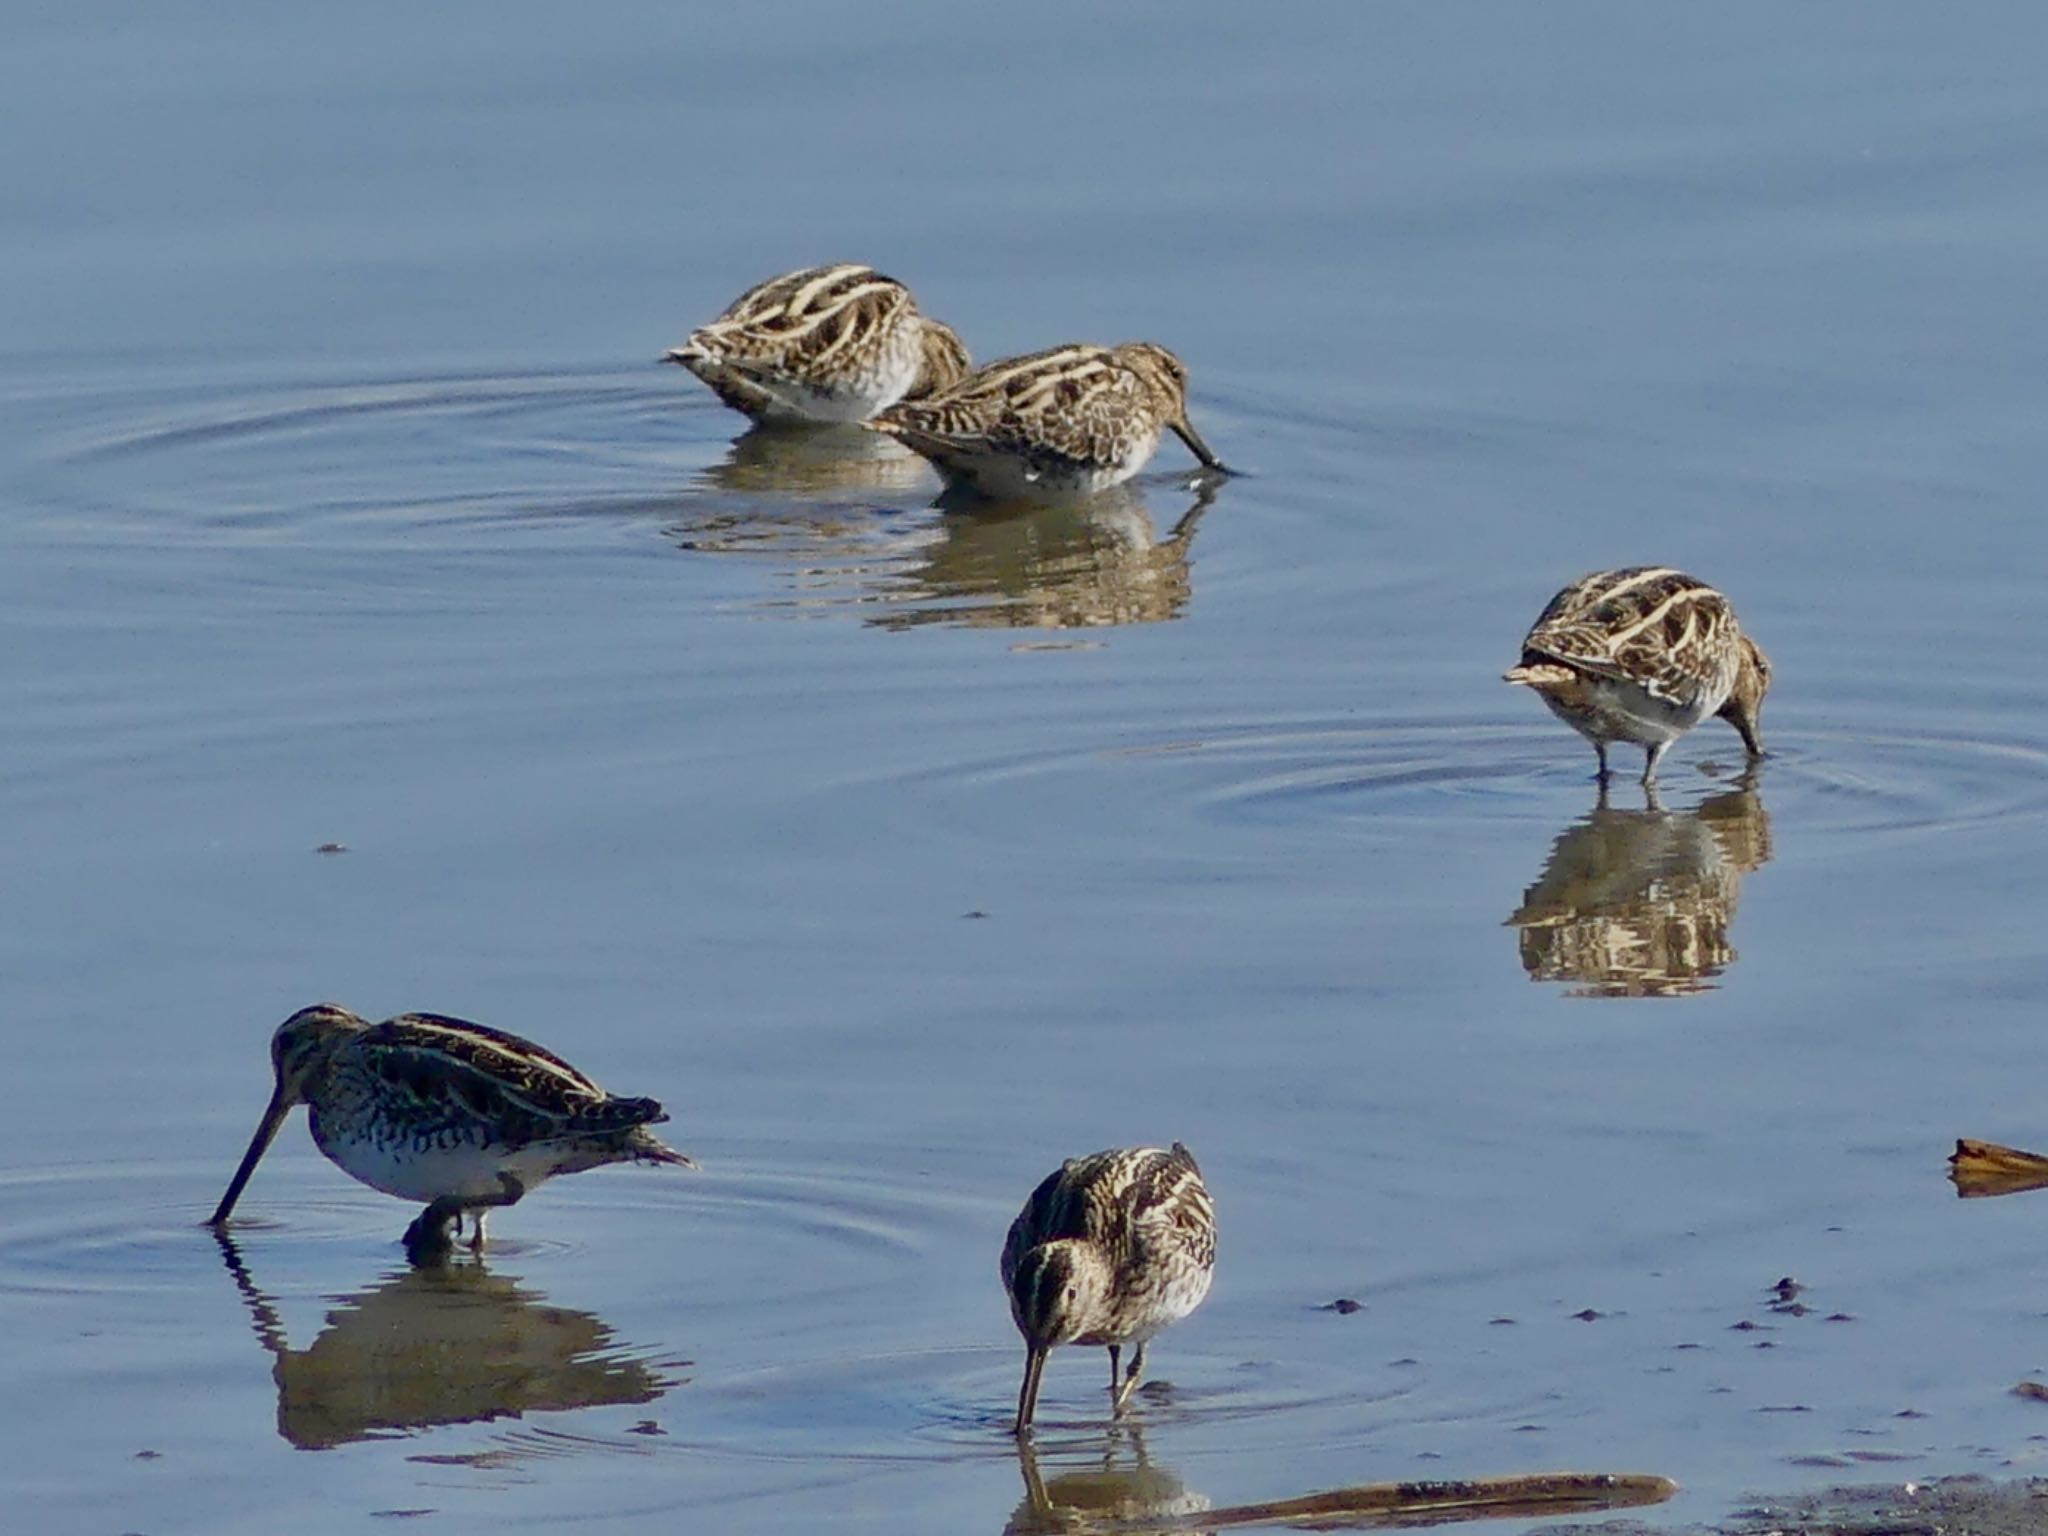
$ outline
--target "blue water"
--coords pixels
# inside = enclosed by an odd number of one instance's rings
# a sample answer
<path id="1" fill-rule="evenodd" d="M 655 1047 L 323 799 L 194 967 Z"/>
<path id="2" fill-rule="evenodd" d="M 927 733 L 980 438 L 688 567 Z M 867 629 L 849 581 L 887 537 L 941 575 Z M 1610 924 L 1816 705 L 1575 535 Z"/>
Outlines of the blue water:
<path id="1" fill-rule="evenodd" d="M 2007 1389 L 2048 1369 L 2046 1212 L 2026 1198 L 1958 1203 L 1941 1163 L 1959 1133 L 2048 1150 L 2039 1086 L 2048 741 L 2039 650 L 2048 158 L 2033 7 L 1053 7 L 805 6 L 767 14 L 667 7 L 15 10 L 0 55 L 0 822 L 0 990 L 13 1092 L 0 1126 L 0 1400 L 12 1403 L 0 1495 L 48 1531 L 346 1531 L 399 1512 L 446 1527 L 1003 1530 L 1026 1491 L 1005 1425 L 1022 1359 L 994 1273 L 1007 1220 L 1060 1158 L 1107 1145 L 1187 1140 L 1216 1192 L 1223 1247 L 1213 1298 L 1152 1350 L 1161 1389 L 1109 1431 L 1092 1350 L 1055 1357 L 1039 1450 L 1046 1479 L 1107 1468 L 1157 1512 L 1371 1481 L 1562 1468 L 1675 1476 L 1674 1520 L 1713 1518 L 1750 1489 L 2027 1466 L 2040 1411 Z M 876 262 L 989 357 L 1069 339 L 1157 338 L 1187 360 L 1200 431 L 1243 475 L 1204 499 L 1177 444 L 1101 506 L 989 518 L 940 511 L 918 463 L 860 441 L 763 443 L 658 355 L 761 275 L 837 258 Z M 295 1123 L 245 1194 L 231 1251 L 202 1228 L 264 1103 L 269 1029 L 326 996 L 370 1014 L 437 1008 L 534 1035 L 618 1090 L 659 1095 L 700 1175 L 613 1170 L 555 1184 L 500 1217 L 479 1271 L 409 1277 L 394 1241 L 409 1213 L 325 1165 Z M 1630 783 L 1597 808 L 1586 746 L 1497 676 L 1550 592 L 1591 566 L 1673 562 L 1723 586 L 1777 664 L 1758 779 L 1716 722 L 1673 750 L 1654 806 Z M 1811 1313 L 1767 1310 L 1787 1274 Z"/>

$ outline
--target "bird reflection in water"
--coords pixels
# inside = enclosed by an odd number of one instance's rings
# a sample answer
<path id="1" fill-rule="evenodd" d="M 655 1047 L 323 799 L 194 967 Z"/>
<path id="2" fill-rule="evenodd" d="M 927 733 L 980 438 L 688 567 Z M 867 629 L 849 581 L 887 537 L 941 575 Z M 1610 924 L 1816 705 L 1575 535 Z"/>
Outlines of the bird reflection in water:
<path id="1" fill-rule="evenodd" d="M 1604 997 L 1673 996 L 1705 991 L 1738 956 L 1729 938 L 1743 877 L 1771 857 L 1769 821 L 1751 777 L 1687 810 L 1667 811 L 1652 790 L 1641 810 L 1610 806 L 1604 785 L 1594 810 L 1559 836 L 1546 866 L 1507 923 L 1519 930 L 1520 959 L 1531 980 L 1568 983 L 1567 995 Z"/>
<path id="2" fill-rule="evenodd" d="M 769 425 L 753 427 L 732 442 L 725 460 L 701 472 L 708 488 L 723 491 L 811 498 L 846 493 L 899 495 L 927 491 L 933 483 L 932 473 L 922 457 L 885 436 L 860 426 L 806 427 Z"/>
<path id="3" fill-rule="evenodd" d="M 1213 501 L 1219 482 L 1204 476 L 1191 485 L 1192 500 L 1163 540 L 1159 537 L 1141 489 L 1130 483 L 1075 503 L 1046 505 L 975 502 L 972 510 L 946 510 L 936 540 L 921 549 L 919 561 L 890 584 L 890 610 L 870 617 L 868 623 L 893 630 L 938 623 L 987 628 L 1066 629 L 1168 621 L 1179 617 L 1192 596 L 1189 552 L 1198 523 Z"/>
<path id="4" fill-rule="evenodd" d="M 1543 1473 L 1464 1479 L 1362 1484 L 1243 1504 L 1218 1506 L 1205 1496 L 1188 1492 L 1177 1475 L 1148 1461 L 1142 1435 L 1133 1424 L 1113 1431 L 1089 1466 L 1071 1457 L 1076 1469 L 1045 1477 L 1030 1438 L 1015 1440 L 1026 1491 L 1004 1529 L 1004 1536 L 1188 1536 L 1240 1530 L 1366 1530 L 1409 1529 L 1461 1521 L 1601 1514 L 1667 1502 L 1678 1490 L 1675 1482 L 1655 1474 Z"/>
<path id="5" fill-rule="evenodd" d="M 298 1449 L 318 1449 L 420 1429 L 594 1406 L 649 1403 L 678 1383 L 646 1362 L 618 1356 L 610 1327 L 590 1314 L 547 1304 L 542 1297 L 474 1262 L 399 1270 L 364 1292 L 340 1298 L 310 1347 L 291 1350 L 276 1305 L 256 1286 L 232 1237 L 216 1232 L 227 1268 L 250 1311 L 257 1339 L 272 1356 L 280 1435 Z"/>
<path id="6" fill-rule="evenodd" d="M 928 498 L 935 480 L 922 458 L 890 439 L 857 426 L 827 427 L 758 426 L 734 440 L 726 460 L 701 472 L 700 483 L 682 494 L 680 514 L 664 530 L 665 536 L 687 553 L 750 556 L 787 568 L 796 595 L 763 599 L 762 608 L 798 614 L 874 601 L 871 585 L 904 567 L 933 536 L 923 520 L 904 515 L 899 508 Z"/>
<path id="7" fill-rule="evenodd" d="M 709 468 L 665 533 L 692 554 L 750 555 L 787 565 L 796 595 L 766 600 L 764 607 L 800 612 L 858 606 L 876 627 L 904 629 L 933 624 L 1032 630 L 1091 628 L 1179 618 L 1191 598 L 1190 545 L 1221 481 L 1206 474 L 1184 480 L 1188 504 L 1162 539 L 1137 481 L 1079 501 L 1052 505 L 938 500 L 936 518 L 905 511 L 913 494 L 921 503 L 934 485 L 925 461 L 884 436 L 858 428 L 794 429 L 758 428 L 735 440 L 726 462 Z"/>
<path id="8" fill-rule="evenodd" d="M 1046 1478 L 1030 1438 L 1020 1437 L 1016 1443 L 1026 1492 L 1005 1528 L 1005 1536 L 1062 1536 L 1066 1533 L 1107 1531 L 1163 1523 L 1176 1530 L 1201 1530 L 1201 1523 L 1188 1519 L 1210 1509 L 1208 1498 L 1188 1492 L 1177 1474 L 1149 1462 L 1142 1433 L 1133 1426 L 1120 1426 L 1103 1442 L 1099 1458 Z"/>

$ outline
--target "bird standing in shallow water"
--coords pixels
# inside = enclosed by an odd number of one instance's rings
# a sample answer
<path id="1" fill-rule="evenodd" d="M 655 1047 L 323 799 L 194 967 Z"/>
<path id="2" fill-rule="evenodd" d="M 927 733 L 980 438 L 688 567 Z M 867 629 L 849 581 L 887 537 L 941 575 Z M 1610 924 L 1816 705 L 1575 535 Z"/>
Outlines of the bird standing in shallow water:
<path id="1" fill-rule="evenodd" d="M 1142 1379 L 1146 1344 L 1155 1334 L 1190 1314 L 1207 1295 L 1213 1275 L 1215 1239 L 1214 1207 L 1193 1156 L 1177 1141 L 1170 1150 L 1143 1148 L 1111 1150 L 1067 1161 L 1036 1188 L 1009 1230 L 999 1267 L 1016 1324 L 1027 1345 L 1027 1356 L 1017 1413 L 1016 1433 L 1026 1434 L 1034 1416 L 1042 1372 L 1051 1349 L 1065 1343 L 1108 1346 L 1113 1412 L 1120 1415 Z M 1136 1346 L 1128 1373 L 1119 1379 L 1120 1349 L 1127 1342 Z"/>
<path id="2" fill-rule="evenodd" d="M 758 284 L 666 356 L 710 386 L 723 403 L 759 421 L 855 423 L 900 400 L 929 394 L 962 379 L 972 366 L 966 348 L 952 328 L 921 314 L 908 288 L 864 265 L 843 264 L 802 269 Z"/>
<path id="3" fill-rule="evenodd" d="M 300 1010 L 278 1027 L 271 1042 L 275 1089 L 245 1155 L 210 1222 L 223 1224 L 291 1107 L 305 1103 L 315 1144 L 343 1171 L 381 1192 L 427 1204 L 405 1233 L 406 1250 L 416 1259 L 438 1256 L 450 1247 L 448 1227 L 466 1211 L 473 1216 L 472 1249 L 482 1248 L 486 1212 L 510 1204 L 549 1178 L 621 1161 L 696 1166 L 646 1129 L 669 1118 L 657 1100 L 611 1096 L 585 1075 L 543 1048 L 509 1032 L 434 1014 L 403 1014 L 374 1025 L 345 1009 L 326 1003 Z"/>
<path id="4" fill-rule="evenodd" d="M 1089 495 L 1133 477 L 1152 458 L 1164 430 L 1172 429 L 1207 469 L 1229 474 L 1188 419 L 1186 368 L 1171 351 L 1150 342 L 1129 342 L 1113 347 L 1079 343 L 990 364 L 928 399 L 906 401 L 879 413 L 871 425 L 929 458 L 949 482 L 998 499 L 1054 500 Z"/>
<path id="5" fill-rule="evenodd" d="M 1743 633 L 1728 598 L 1703 582 L 1668 567 L 1639 567 L 1593 572 L 1556 594 L 1524 639 L 1521 661 L 1502 680 L 1535 688 L 1549 708 L 1595 745 L 1602 783 L 1610 776 L 1606 749 L 1611 741 L 1628 741 L 1646 748 L 1643 784 L 1653 784 L 1659 761 L 1670 743 L 1712 714 L 1726 718 L 1740 734 L 1751 760 L 1764 756 L 1759 730 L 1760 709 L 1771 682 L 1771 664 L 1755 641 Z"/>

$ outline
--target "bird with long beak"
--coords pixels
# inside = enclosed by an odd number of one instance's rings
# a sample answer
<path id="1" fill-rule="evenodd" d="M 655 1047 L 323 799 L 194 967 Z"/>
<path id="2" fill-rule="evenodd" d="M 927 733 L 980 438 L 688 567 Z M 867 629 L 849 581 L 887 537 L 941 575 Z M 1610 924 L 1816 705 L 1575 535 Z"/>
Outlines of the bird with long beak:
<path id="1" fill-rule="evenodd" d="M 1117 1149 L 1069 1160 L 1038 1185 L 1008 1232 L 999 1268 L 1027 1354 L 1016 1419 L 1016 1434 L 1026 1435 L 1034 1418 L 1043 1370 L 1051 1350 L 1060 1344 L 1105 1345 L 1109 1355 L 1113 1415 L 1121 1415 L 1142 1379 L 1147 1341 L 1191 1313 L 1207 1295 L 1213 1275 L 1216 1240 L 1213 1204 L 1192 1154 L 1177 1141 L 1169 1151 L 1152 1148 Z M 1120 1351 L 1124 1344 L 1136 1345 L 1127 1375 L 1119 1376 Z"/>
<path id="2" fill-rule="evenodd" d="M 518 1035 L 446 1016 L 410 1012 L 375 1024 L 333 1004 L 303 1008 L 278 1027 L 270 1046 L 276 1086 L 251 1142 L 209 1224 L 224 1225 L 291 1108 L 305 1103 L 314 1143 L 339 1168 L 378 1191 L 426 1205 L 404 1234 L 407 1251 L 416 1261 L 439 1257 L 450 1248 L 449 1226 L 473 1218 L 472 1249 L 481 1250 L 487 1211 L 511 1204 L 549 1178 L 621 1161 L 696 1166 L 646 1129 L 669 1118 L 655 1099 L 615 1097 L 559 1057 Z"/>
<path id="3" fill-rule="evenodd" d="M 1711 715 L 1732 723 L 1752 761 L 1765 756 L 1758 720 L 1772 680 L 1771 664 L 1756 641 L 1744 632 L 1727 597 L 1706 583 L 1669 567 L 1648 566 L 1596 571 L 1556 593 L 1525 637 L 1520 661 L 1502 680 L 1534 689 L 1549 708 L 1595 746 L 1600 782 L 1609 780 L 1608 745 L 1619 740 L 1643 746 L 1646 753 L 1642 783 L 1653 784 L 1660 760 L 1672 742 Z"/>
<path id="4" fill-rule="evenodd" d="M 1186 369 L 1177 356 L 1153 342 L 1128 342 L 1112 347 L 1080 343 L 995 362 L 923 400 L 905 400 L 878 413 L 868 424 L 927 457 L 951 485 L 1002 500 L 1058 501 L 1085 497 L 1132 478 L 1151 460 L 1166 429 L 1175 432 L 1206 470 L 1230 474 L 1193 427 L 1188 414 Z"/>

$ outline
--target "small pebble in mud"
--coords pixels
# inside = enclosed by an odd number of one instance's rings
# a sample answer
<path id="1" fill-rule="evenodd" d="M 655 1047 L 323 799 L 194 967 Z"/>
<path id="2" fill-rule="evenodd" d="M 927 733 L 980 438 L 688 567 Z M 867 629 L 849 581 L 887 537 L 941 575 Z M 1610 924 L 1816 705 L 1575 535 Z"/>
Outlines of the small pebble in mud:
<path id="1" fill-rule="evenodd" d="M 1796 1317 L 1808 1315 L 1813 1310 L 1804 1303 L 1796 1302 L 1774 1304 L 1768 1309 L 1775 1314 Z"/>
<path id="2" fill-rule="evenodd" d="M 1836 1312 L 1828 1315 L 1824 1318 L 1825 1322 L 1835 1323 L 1855 1321 L 1854 1315 L 1841 1312 Z"/>
<path id="3" fill-rule="evenodd" d="M 1511 1317 L 1499 1316 L 1489 1320 L 1488 1326 L 1498 1327 L 1516 1325 L 1517 1320 Z"/>
<path id="4" fill-rule="evenodd" d="M 1589 1307 L 1578 1312 L 1571 1314 L 1573 1318 L 1585 1322 L 1589 1322 L 1601 1319 L 1605 1314 Z"/>
<path id="5" fill-rule="evenodd" d="M 1749 1319 L 1744 1319 L 1730 1326 L 1730 1331 L 1762 1331 L 1766 1326 Z"/>
<path id="6" fill-rule="evenodd" d="M 134 1460 L 152 1460 L 161 1459 L 163 1453 L 150 1449 L 144 1449 L 135 1453 Z"/>
<path id="7" fill-rule="evenodd" d="M 642 1420 L 628 1428 L 626 1432 L 638 1435 L 649 1436 L 665 1436 L 668 1432 L 655 1420 Z"/>
<path id="8" fill-rule="evenodd" d="M 314 851 L 323 855 L 337 855 L 348 851 L 347 846 L 337 842 L 328 842 L 317 846 Z"/>
<path id="9" fill-rule="evenodd" d="M 1317 1309 L 1344 1315 L 1350 1315 L 1363 1309 L 1363 1304 L 1352 1297 L 1340 1297 Z"/>
<path id="10" fill-rule="evenodd" d="M 966 920 L 985 920 L 990 915 L 985 911 L 977 909 L 963 913 L 962 918 Z"/>
<path id="11" fill-rule="evenodd" d="M 2048 1401 L 2048 1385 L 2032 1380 L 2022 1380 L 2013 1389 L 2014 1395 L 2034 1401 Z"/>

